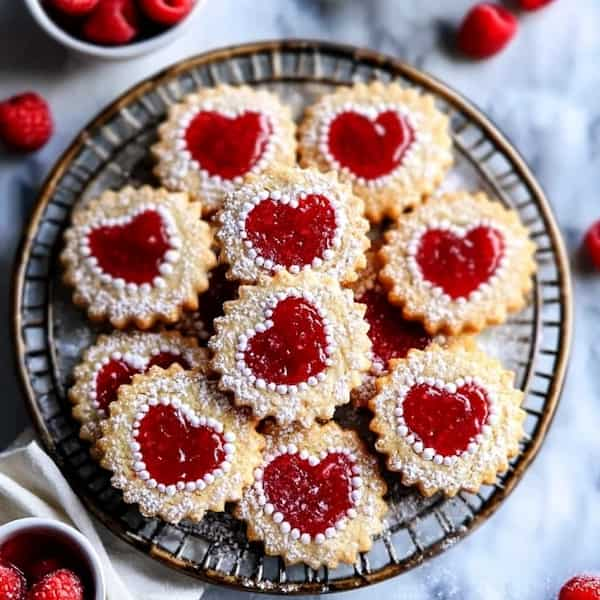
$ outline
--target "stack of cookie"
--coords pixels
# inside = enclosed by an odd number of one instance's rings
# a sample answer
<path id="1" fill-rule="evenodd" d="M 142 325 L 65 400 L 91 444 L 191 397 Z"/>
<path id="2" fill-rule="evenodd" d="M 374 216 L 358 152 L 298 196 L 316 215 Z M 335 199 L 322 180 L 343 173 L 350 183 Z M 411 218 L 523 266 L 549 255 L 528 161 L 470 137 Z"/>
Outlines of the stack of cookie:
<path id="1" fill-rule="evenodd" d="M 308 110 L 297 132 L 290 110 L 270 92 L 224 86 L 190 95 L 172 109 L 153 149 L 162 188 L 130 188 L 106 193 L 76 210 L 62 256 L 66 282 L 74 287 L 74 302 L 86 308 L 91 320 L 107 320 L 119 331 L 99 338 L 77 367 L 70 395 L 82 434 L 127 501 L 138 504 L 142 513 L 176 523 L 182 519 L 201 520 L 206 510 L 223 511 L 227 502 L 237 502 L 236 515 L 247 522 L 249 539 L 264 541 L 266 552 L 315 567 L 354 561 L 383 527 L 386 487 L 378 468 L 377 451 L 387 456 L 387 468 L 427 495 L 477 489 L 506 469 L 523 435 L 522 393 L 513 388 L 513 375 L 477 348 L 473 335 L 524 306 L 535 267 L 532 242 L 515 214 L 477 193 L 434 194 L 453 163 L 447 119 L 428 96 L 394 85 L 375 83 L 343 89 L 323 97 Z M 332 420 L 337 406 L 351 402 L 374 413 L 371 427 L 378 439 L 371 451 L 354 431 L 345 430 Z"/>

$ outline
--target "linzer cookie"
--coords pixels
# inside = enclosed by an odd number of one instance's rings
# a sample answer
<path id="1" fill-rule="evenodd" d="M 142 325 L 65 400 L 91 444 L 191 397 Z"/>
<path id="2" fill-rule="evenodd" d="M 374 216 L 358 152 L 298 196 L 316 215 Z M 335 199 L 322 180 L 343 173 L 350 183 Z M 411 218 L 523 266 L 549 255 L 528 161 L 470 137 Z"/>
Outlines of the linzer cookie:
<path id="1" fill-rule="evenodd" d="M 354 192 L 364 200 L 366 216 L 377 223 L 385 217 L 398 217 L 405 209 L 419 204 L 425 196 L 432 193 L 444 177 L 452 163 L 451 139 L 448 130 L 448 119 L 435 106 L 433 97 L 398 85 L 375 82 L 368 85 L 358 84 L 324 96 L 308 110 L 300 128 L 300 157 L 302 166 L 318 168 L 323 171 L 335 170 L 343 180 L 352 182 Z"/>
<path id="2" fill-rule="evenodd" d="M 392 361 L 390 374 L 377 381 L 378 394 L 369 403 L 375 415 L 370 427 L 378 436 L 375 448 L 386 455 L 389 470 L 400 472 L 404 485 L 417 485 L 423 494 L 429 496 L 439 491 L 453 497 L 461 488 L 475 493 L 482 483 L 493 484 L 498 473 L 506 471 L 509 459 L 519 453 L 519 441 L 524 437 L 523 424 L 525 413 L 520 407 L 523 397 L 522 392 L 513 388 L 514 374 L 503 369 L 499 362 L 477 350 L 455 347 L 449 350 L 434 346 L 426 351 L 411 350 L 406 359 Z"/>
<path id="3" fill-rule="evenodd" d="M 296 428 L 276 429 L 268 435 L 262 464 L 254 471 L 254 483 L 245 493 L 236 510 L 236 517 L 246 520 L 248 539 L 264 542 L 266 554 L 282 556 L 287 564 L 302 562 L 316 569 L 324 565 L 334 569 L 339 562 L 355 563 L 358 553 L 368 551 L 372 544 L 372 536 L 382 532 L 382 519 L 388 509 L 383 499 L 387 487 L 379 475 L 377 460 L 371 456 L 354 432 L 342 430 L 337 424 L 331 422 L 324 425 L 314 425 L 309 429 Z"/>
<path id="4" fill-rule="evenodd" d="M 117 393 L 120 386 L 129 384 L 135 374 L 144 373 L 153 366 L 167 368 L 175 362 L 185 369 L 207 366 L 209 356 L 207 350 L 199 348 L 197 342 L 192 338 L 184 338 L 177 332 L 150 333 L 146 332 L 115 332 L 109 335 L 101 335 L 93 346 L 86 350 L 82 360 L 74 369 L 74 384 L 69 391 L 69 397 L 74 405 L 73 412 L 74 418 L 81 423 L 80 435 L 82 439 L 94 442 L 100 437 L 101 431 L 100 422 L 108 417 L 110 404 L 117 399 Z"/>
<path id="5" fill-rule="evenodd" d="M 87 307 L 88 316 L 95 322 L 106 318 L 118 329 L 132 323 L 143 330 L 149 328 L 158 320 L 169 323 L 177 321 L 183 309 L 195 309 L 198 305 L 198 294 L 208 288 L 208 271 L 217 263 L 211 248 L 211 236 L 208 224 L 200 220 L 200 208 L 198 204 L 190 203 L 186 194 L 175 194 L 145 186 L 139 189 L 128 187 L 117 192 L 107 191 L 99 198 L 73 214 L 73 224 L 65 233 L 66 246 L 61 256 L 65 269 L 64 281 L 74 287 L 73 301 L 78 305 Z"/>
<path id="6" fill-rule="evenodd" d="M 370 341 L 367 335 L 367 324 L 363 321 L 364 307 L 353 302 L 351 290 L 341 290 L 335 279 L 305 271 L 296 276 L 281 272 L 271 280 L 268 286 L 240 286 L 239 299 L 225 304 L 225 316 L 215 320 L 216 335 L 208 342 L 214 352 L 213 367 L 221 376 L 222 387 L 233 392 L 236 404 L 251 407 L 255 415 L 261 418 L 273 415 L 282 424 L 299 421 L 308 426 L 315 418 L 330 419 L 336 406 L 348 402 L 351 389 L 360 384 L 361 374 L 369 368 Z"/>
<path id="7" fill-rule="evenodd" d="M 200 521 L 207 510 L 223 511 L 225 502 L 240 500 L 243 488 L 252 482 L 254 469 L 259 467 L 264 440 L 255 430 L 255 422 L 247 414 L 232 407 L 227 396 L 218 390 L 215 382 L 208 380 L 203 370 L 183 371 L 180 366 L 174 365 L 167 371 L 153 366 L 147 374 L 134 376 L 132 384 L 120 388 L 118 401 L 110 406 L 111 417 L 102 423 L 103 437 L 98 443 L 103 454 L 102 465 L 113 472 L 112 484 L 123 491 L 125 502 L 137 504 L 144 516 L 159 516 L 170 523 L 177 523 L 183 519 Z"/>
<path id="8" fill-rule="evenodd" d="M 224 195 L 243 182 L 246 175 L 259 173 L 278 165 L 294 165 L 296 158 L 295 126 L 289 108 L 281 104 L 277 96 L 266 91 L 258 91 L 245 87 L 218 86 L 191 94 L 170 109 L 169 118 L 159 129 L 159 142 L 151 148 L 158 162 L 155 172 L 165 187 L 171 190 L 189 192 L 193 199 L 201 201 L 205 213 L 213 212 L 220 208 Z"/>
<path id="9" fill-rule="evenodd" d="M 379 254 L 385 265 L 379 276 L 388 290 L 390 301 L 402 307 L 404 315 L 408 318 L 421 320 L 429 333 L 444 332 L 450 334 L 479 331 L 488 325 L 505 322 L 508 313 L 522 309 L 532 285 L 532 276 L 536 268 L 534 257 L 535 246 L 529 239 L 527 230 L 520 222 L 517 214 L 488 199 L 483 193 L 472 195 L 464 192 L 445 195 L 397 221 L 395 228 L 387 232 L 385 245 Z"/>
<path id="10" fill-rule="evenodd" d="M 366 235 L 369 225 L 363 215 L 363 202 L 353 194 L 349 185 L 339 183 L 335 174 L 322 174 L 317 171 L 296 168 L 274 171 L 261 176 L 249 178 L 245 185 L 228 196 L 220 216 L 221 226 L 217 236 L 222 244 L 223 259 L 230 264 L 229 277 L 249 283 L 262 280 L 280 271 L 295 273 L 305 270 L 326 273 L 341 281 L 351 281 L 357 278 L 356 271 L 365 266 L 364 253 L 370 243 Z"/>

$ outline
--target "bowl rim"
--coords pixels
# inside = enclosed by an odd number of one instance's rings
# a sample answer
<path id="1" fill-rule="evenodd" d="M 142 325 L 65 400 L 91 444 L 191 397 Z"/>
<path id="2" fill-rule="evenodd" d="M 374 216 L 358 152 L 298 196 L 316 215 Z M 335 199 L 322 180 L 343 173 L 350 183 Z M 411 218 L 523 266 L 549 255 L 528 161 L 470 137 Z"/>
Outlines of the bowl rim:
<path id="1" fill-rule="evenodd" d="M 69 48 L 90 56 L 112 59 L 121 59 L 130 58 L 154 51 L 170 43 L 189 28 L 202 7 L 207 0 L 196 0 L 191 11 L 183 20 L 162 32 L 147 39 L 118 46 L 105 46 L 84 41 L 72 35 L 55 23 L 43 7 L 40 0 L 25 0 L 26 5 L 37 24 L 51 37 L 63 45 Z"/>
<path id="2" fill-rule="evenodd" d="M 23 517 L 4 524 L 0 526 L 0 545 L 12 536 L 26 531 L 30 529 L 41 529 L 54 530 L 74 543 L 78 546 L 85 556 L 89 564 L 94 583 L 95 592 L 94 596 L 94 600 L 105 600 L 106 596 L 106 586 L 105 575 L 99 555 L 87 538 L 79 531 L 72 526 L 54 519 L 39 517 Z"/>

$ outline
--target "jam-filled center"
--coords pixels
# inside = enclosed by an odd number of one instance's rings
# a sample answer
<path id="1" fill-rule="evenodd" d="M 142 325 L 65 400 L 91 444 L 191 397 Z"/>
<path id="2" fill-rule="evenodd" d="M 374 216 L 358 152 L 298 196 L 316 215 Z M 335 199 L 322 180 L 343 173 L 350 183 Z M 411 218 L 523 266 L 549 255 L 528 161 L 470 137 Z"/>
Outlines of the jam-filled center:
<path id="1" fill-rule="evenodd" d="M 389 303 L 384 292 L 376 288 L 372 288 L 361 295 L 356 301 L 366 305 L 365 319 L 370 326 L 368 334 L 372 343 L 373 363 L 378 369 L 386 369 L 389 360 L 403 358 L 408 354 L 409 350 L 414 349 L 424 350 L 431 342 L 431 337 L 420 323 L 405 320 L 400 310 Z"/>
<path id="2" fill-rule="evenodd" d="M 299 454 L 283 454 L 277 457 L 265 467 L 263 477 L 263 487 L 267 499 L 292 527 L 310 535 L 324 534 L 325 530 L 335 525 L 354 504 L 351 498 L 352 488 L 352 460 L 343 453 L 330 453 L 313 467 L 307 459 L 302 459 Z"/>
<path id="3" fill-rule="evenodd" d="M 307 381 L 311 377 L 316 376 L 325 369 L 328 356 L 326 334 L 323 320 L 317 309 L 306 299 L 292 296 L 280 301 L 273 310 L 271 318 L 272 326 L 264 332 L 257 333 L 249 340 L 244 356 L 245 362 L 257 378 L 261 378 L 270 383 L 292 385 Z"/>
<path id="4" fill-rule="evenodd" d="M 444 457 L 454 456 L 467 450 L 468 446 L 481 431 L 488 418 L 489 404 L 487 393 L 481 386 L 472 383 L 462 385 L 453 393 L 441 388 L 425 384 L 414 385 L 408 392 L 403 402 L 404 419 L 408 428 L 420 438 L 426 448 L 432 448 L 438 454 Z"/>
<path id="5" fill-rule="evenodd" d="M 497 229 L 486 226 L 477 226 L 461 237 L 446 229 L 429 229 L 424 233 L 419 242 L 416 255 L 416 259 L 424 279 L 439 287 L 453 299 L 466 297 L 485 283 L 495 274 L 503 257 L 505 245 L 502 233 Z"/>
<path id="6" fill-rule="evenodd" d="M 159 484 L 172 485 L 182 482 L 194 482 L 217 469 L 225 460 L 226 456 L 224 436 L 209 426 L 192 424 L 181 410 L 170 405 L 151 406 L 141 421 L 137 441 L 140 445 L 144 463 L 147 471 Z"/>
<path id="7" fill-rule="evenodd" d="M 119 225 L 101 226 L 93 229 L 89 235 L 89 245 L 91 253 L 98 261 L 98 266 L 106 273 L 115 278 L 122 278 L 125 282 L 139 284 L 150 283 L 161 274 L 159 268 L 164 259 L 164 255 L 170 248 L 169 239 L 162 219 L 158 212 L 153 210 L 146 210 L 133 217 L 127 224 Z"/>
<path id="8" fill-rule="evenodd" d="M 264 113 L 247 111 L 234 118 L 215 111 L 200 111 L 193 119 L 185 132 L 185 140 L 187 148 L 194 160 L 198 162 L 201 168 L 213 176 L 219 176 L 224 179 L 230 179 L 247 174 L 263 157 L 273 131 L 270 119 Z"/>
<path id="9" fill-rule="evenodd" d="M 353 111 L 345 111 L 338 114 L 331 122 L 328 133 L 328 148 L 334 159 L 343 167 L 348 168 L 355 176 L 370 180 L 387 175 L 400 166 L 408 150 L 415 140 L 415 132 L 405 117 L 393 109 L 378 113 L 375 119 Z"/>
<path id="10" fill-rule="evenodd" d="M 312 263 L 315 258 L 323 260 L 325 251 L 329 250 L 332 246 L 336 231 L 336 216 L 334 208 L 328 198 L 319 194 L 308 194 L 303 198 L 296 200 L 294 206 L 276 201 L 270 198 L 262 201 L 249 212 L 245 222 L 247 238 L 263 259 L 272 261 L 276 265 L 280 265 L 288 268 L 294 265 L 301 267 Z"/>
<path id="11" fill-rule="evenodd" d="M 97 372 L 95 390 L 96 388 L 96 401 L 100 411 L 107 412 L 110 404 L 117 399 L 118 388 L 122 385 L 126 385 L 130 383 L 134 375 L 140 373 L 140 370 L 121 359 L 112 359 Z M 176 363 L 186 370 L 190 368 L 188 362 L 180 355 L 169 352 L 161 352 L 150 359 L 146 366 L 146 370 L 155 365 L 159 366 L 165 369 Z"/>

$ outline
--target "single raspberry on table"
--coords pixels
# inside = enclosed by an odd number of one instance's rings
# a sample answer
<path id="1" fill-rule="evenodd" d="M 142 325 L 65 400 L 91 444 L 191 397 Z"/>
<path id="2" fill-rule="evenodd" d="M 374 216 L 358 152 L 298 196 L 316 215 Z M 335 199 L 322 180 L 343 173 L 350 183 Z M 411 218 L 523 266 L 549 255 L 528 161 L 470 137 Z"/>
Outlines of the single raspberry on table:
<path id="1" fill-rule="evenodd" d="M 62 13 L 73 16 L 80 16 L 88 13 L 95 8 L 99 1 L 100 0 L 50 0 L 49 4 L 54 8 Z"/>
<path id="2" fill-rule="evenodd" d="M 50 139 L 53 131 L 53 122 L 51 112 L 48 104 L 41 96 L 32 92 L 27 92 L 0 102 L 0 139 L 8 146 L 19 151 L 31 151 L 39 149 Z"/>
<path id="3" fill-rule="evenodd" d="M 156 22 L 165 25 L 172 25 L 177 23 L 187 16 L 193 7 L 194 0 L 139 0 L 142 11 L 151 19 Z"/>
<path id="4" fill-rule="evenodd" d="M 481 59 L 490 57 L 502 50 L 516 34 L 518 27 L 518 22 L 515 16 L 509 11 L 501 6 L 491 3 L 480 3 L 475 6 L 467 13 L 458 31 L 457 40 L 458 47 L 463 53 L 472 58 Z"/>
<path id="5" fill-rule="evenodd" d="M 84 596 L 84 590 L 81 582 L 78 576 L 68 569 L 61 569 L 47 575 L 30 589 L 27 600 L 83 600 Z"/>
<path id="6" fill-rule="evenodd" d="M 587 252 L 593 263 L 596 268 L 600 270 L 600 220 L 598 220 L 587 231 L 584 242 Z"/>
<path id="7" fill-rule="evenodd" d="M 95 8 L 88 16 L 83 26 L 82 32 L 85 39 L 94 43 L 109 45 L 117 45 L 129 43 L 139 32 L 139 13 L 134 0 L 100 0 Z"/>
<path id="8" fill-rule="evenodd" d="M 555 0 L 519 0 L 519 4 L 522 9 L 528 11 L 535 11 L 541 9 L 549 4 Z"/>
<path id="9" fill-rule="evenodd" d="M 561 589 L 558 600 L 600 600 L 600 577 L 589 575 L 578 575 L 567 581 Z"/>
<path id="10" fill-rule="evenodd" d="M 25 578 L 21 571 L 14 566 L 8 563 L 2 563 L 0 566 L 0 600 L 25 600 L 27 591 L 27 583 Z"/>

